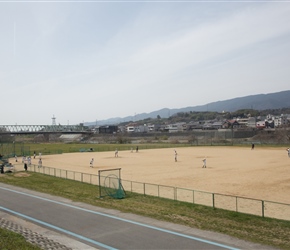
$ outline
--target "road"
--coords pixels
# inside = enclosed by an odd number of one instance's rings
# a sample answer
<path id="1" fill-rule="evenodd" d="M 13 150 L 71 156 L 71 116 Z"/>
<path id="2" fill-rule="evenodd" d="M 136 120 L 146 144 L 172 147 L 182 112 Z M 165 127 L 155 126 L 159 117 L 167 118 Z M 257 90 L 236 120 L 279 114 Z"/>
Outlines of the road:
<path id="1" fill-rule="evenodd" d="M 171 223 L 163 222 L 148 218 L 131 214 L 122 213 L 116 210 L 104 209 L 81 203 L 77 203 L 66 199 L 24 189 L 0 183 L 0 211 L 32 223 L 44 229 L 43 231 L 48 238 L 50 232 L 57 233 L 62 236 L 58 238 L 69 238 L 65 242 L 69 242 L 73 249 L 180 249 L 272 249 L 266 247 L 232 238 L 224 235 L 198 230 L 183 226 Z M 82 243 L 86 246 L 78 246 L 73 241 Z"/>

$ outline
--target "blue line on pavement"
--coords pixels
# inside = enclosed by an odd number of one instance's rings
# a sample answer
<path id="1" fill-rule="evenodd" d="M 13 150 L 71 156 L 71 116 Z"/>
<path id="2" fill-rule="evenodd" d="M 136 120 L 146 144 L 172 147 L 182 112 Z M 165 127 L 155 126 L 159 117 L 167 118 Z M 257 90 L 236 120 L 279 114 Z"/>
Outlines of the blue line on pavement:
<path id="1" fill-rule="evenodd" d="M 114 250 L 116 249 L 114 248 L 101 243 L 88 238 L 74 233 L 70 231 L 64 229 L 50 224 L 37 219 L 31 217 L 17 212 L 0 206 L 0 209 L 13 214 L 24 218 L 37 223 L 45 226 L 56 230 L 67 234 L 77 238 L 94 244 L 107 249 Z"/>
<path id="2" fill-rule="evenodd" d="M 83 211 L 91 213 L 110 218 L 122 221 L 140 226 L 152 229 L 170 234 L 194 240 L 223 248 L 233 250 L 238 250 L 240 249 L 236 248 L 222 244 L 215 242 L 187 235 L 164 229 L 133 221 L 125 219 L 110 215 L 99 212 L 94 211 L 87 209 L 64 203 L 56 201 L 41 197 L 29 194 L 24 193 L 19 191 L 8 189 L 9 188 L 0 187 L 0 189 L 2 189 L 13 192 L 17 193 L 31 197 L 46 201 L 65 206 Z"/>

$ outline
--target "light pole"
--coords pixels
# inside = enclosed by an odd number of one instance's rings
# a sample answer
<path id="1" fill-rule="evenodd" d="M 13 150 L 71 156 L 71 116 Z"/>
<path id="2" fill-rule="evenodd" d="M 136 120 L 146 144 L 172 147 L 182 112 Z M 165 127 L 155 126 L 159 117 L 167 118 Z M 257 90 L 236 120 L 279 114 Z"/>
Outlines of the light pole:
<path id="1" fill-rule="evenodd" d="M 233 145 L 233 123 L 231 127 L 232 140 L 232 147 Z"/>

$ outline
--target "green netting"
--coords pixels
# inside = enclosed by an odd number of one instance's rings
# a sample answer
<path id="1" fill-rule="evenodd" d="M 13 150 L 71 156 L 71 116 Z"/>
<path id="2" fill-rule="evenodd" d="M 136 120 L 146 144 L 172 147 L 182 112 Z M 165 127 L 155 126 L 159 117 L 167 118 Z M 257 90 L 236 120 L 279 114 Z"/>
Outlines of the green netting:
<path id="1" fill-rule="evenodd" d="M 0 154 L 5 157 L 8 158 L 14 157 L 15 155 L 20 156 L 26 155 L 25 156 L 31 155 L 30 148 L 29 146 L 25 146 L 24 143 L 20 143 L 17 142 L 13 143 L 1 143 L 0 146 Z"/>
<path id="2" fill-rule="evenodd" d="M 121 178 L 120 173 L 121 169 L 112 169 L 108 170 L 99 170 L 99 181 L 100 197 L 109 196 L 113 198 L 121 199 L 125 197 L 125 192 L 123 187 L 121 183 Z"/>

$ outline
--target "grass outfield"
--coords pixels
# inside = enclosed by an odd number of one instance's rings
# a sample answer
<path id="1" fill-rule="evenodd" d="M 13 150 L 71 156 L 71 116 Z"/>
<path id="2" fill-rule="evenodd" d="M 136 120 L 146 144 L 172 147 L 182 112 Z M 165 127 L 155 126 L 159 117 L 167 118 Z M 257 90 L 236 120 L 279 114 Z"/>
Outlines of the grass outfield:
<path id="1" fill-rule="evenodd" d="M 67 180 L 37 173 L 30 173 L 20 172 L 20 173 L 0 175 L 0 182 L 62 197 L 70 199 L 74 201 L 87 203 L 96 206 L 118 210 L 124 212 L 132 213 L 178 224 L 180 224 L 195 228 L 217 232 L 232 236 L 244 240 L 271 246 L 283 249 L 290 249 L 290 243 L 289 239 L 290 231 L 290 222 L 273 219 L 265 218 L 233 212 L 192 204 L 131 193 L 127 193 L 126 199 L 117 200 L 110 198 L 100 199 L 96 199 L 98 192 L 96 186 L 71 180 Z M 14 249 L 22 249 L 21 247 L 17 248 Z M 49 185 L 50 189 L 46 189 Z"/>
<path id="2" fill-rule="evenodd" d="M 165 148 L 178 147 L 188 147 L 192 145 L 188 144 L 182 144 L 160 143 L 154 143 L 150 144 L 150 143 L 143 144 L 107 144 L 73 143 L 22 143 L 18 142 L 14 144 L 10 143 L 0 145 L 0 151 L 3 155 L 8 154 L 11 156 L 14 151 L 17 156 L 21 156 L 23 151 L 26 154 L 30 153 L 31 157 L 35 151 L 37 155 L 40 152 L 45 155 L 46 154 L 55 154 L 77 152 L 88 151 L 92 148 L 94 152 L 115 151 L 116 148 L 121 151 L 124 150 L 130 150 L 132 147 L 135 151 L 136 146 L 138 146 L 140 150 L 145 149 Z"/>
<path id="3" fill-rule="evenodd" d="M 94 152 L 115 151 L 116 148 L 121 151 L 124 150 L 129 150 L 133 147 L 134 150 L 138 144 L 139 150 L 147 149 L 166 148 L 189 147 L 203 147 L 199 145 L 194 145 L 178 143 L 179 144 L 169 143 L 156 143 L 124 144 L 102 144 L 78 143 L 26 143 L 16 142 L 15 144 L 11 143 L 2 144 L 0 148 L 0 153 L 3 155 L 9 154 L 11 157 L 14 152 L 19 156 L 21 156 L 23 151 L 30 154 L 32 156 L 34 151 L 38 154 L 40 151 L 43 154 L 55 154 L 64 153 L 79 152 L 84 150 L 88 151 L 92 148 Z M 261 148 L 274 147 L 287 147 L 284 145 L 267 145 L 260 144 L 257 146 Z M 234 145 L 240 147 L 245 147 L 249 148 L 251 144 L 244 144 L 240 145 Z M 212 145 L 215 146 L 231 146 L 230 144 L 222 145 Z M 203 145 L 206 146 L 212 146 L 210 145 Z"/>

